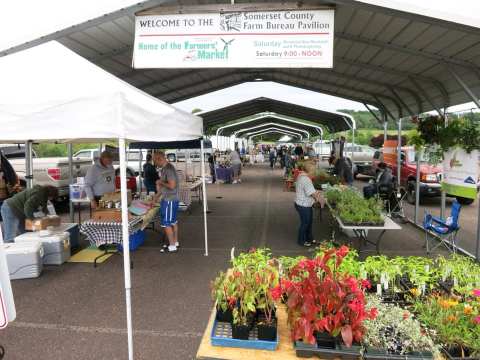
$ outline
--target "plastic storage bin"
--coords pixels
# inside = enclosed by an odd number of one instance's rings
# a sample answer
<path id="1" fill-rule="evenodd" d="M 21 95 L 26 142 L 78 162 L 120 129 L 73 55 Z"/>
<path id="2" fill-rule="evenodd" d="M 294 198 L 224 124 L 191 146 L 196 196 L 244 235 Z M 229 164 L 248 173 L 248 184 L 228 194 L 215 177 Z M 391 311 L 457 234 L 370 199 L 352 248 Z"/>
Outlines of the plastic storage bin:
<path id="1" fill-rule="evenodd" d="M 3 245 L 7 259 L 7 263 L 10 277 L 11 280 L 33 278 L 39 277 L 43 268 L 43 260 L 42 260 L 44 253 L 43 246 L 38 242 L 26 242 L 24 243 L 6 243 Z"/>
<path id="2" fill-rule="evenodd" d="M 129 245 L 130 251 L 134 251 L 145 242 L 145 231 L 143 230 L 138 230 L 138 231 L 130 235 L 129 239 L 130 243 Z M 118 244 L 117 247 L 118 251 L 123 252 L 123 248 L 122 244 Z"/>
<path id="3" fill-rule="evenodd" d="M 53 233 L 49 234 L 51 235 L 41 236 L 42 231 L 37 232 L 28 232 L 18 236 L 15 239 L 15 243 L 27 243 L 34 242 L 43 245 L 44 250 L 43 265 L 60 265 L 70 259 L 71 254 L 69 238 L 69 232 Z"/>
<path id="4" fill-rule="evenodd" d="M 56 233 L 68 232 L 70 236 L 69 241 L 70 239 L 70 247 L 71 249 L 75 249 L 79 248 L 80 244 L 80 238 L 79 225 L 76 223 L 62 223 L 60 226 L 54 227 L 52 231 Z"/>
<path id="5" fill-rule="evenodd" d="M 69 187 L 69 192 L 70 200 L 86 200 L 88 199 L 87 195 L 85 191 L 85 185 L 83 184 L 70 184 Z"/>

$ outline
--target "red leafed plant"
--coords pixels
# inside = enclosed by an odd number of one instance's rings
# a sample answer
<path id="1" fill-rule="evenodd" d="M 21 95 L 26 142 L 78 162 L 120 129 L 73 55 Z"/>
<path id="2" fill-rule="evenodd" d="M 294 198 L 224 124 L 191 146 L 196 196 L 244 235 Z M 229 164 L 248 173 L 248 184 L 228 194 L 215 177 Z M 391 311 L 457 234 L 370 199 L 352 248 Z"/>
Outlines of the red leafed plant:
<path id="1" fill-rule="evenodd" d="M 312 344 L 316 343 L 314 332 L 326 332 L 335 337 L 341 334 L 343 341 L 347 346 L 351 346 L 354 341 L 360 342 L 365 330 L 363 324 L 364 320 L 375 318 L 375 308 L 369 311 L 365 309 L 364 287 L 368 285 L 349 275 L 340 273 L 337 270 L 349 250 L 345 245 L 337 249 L 333 248 L 325 252 L 320 256 L 312 260 L 308 259 L 301 260 L 290 272 L 289 279 L 283 279 L 278 287 L 272 291 L 275 297 L 282 293 L 286 293 L 288 297 L 287 305 L 288 311 L 288 319 L 291 329 L 292 341 L 300 340 Z"/>

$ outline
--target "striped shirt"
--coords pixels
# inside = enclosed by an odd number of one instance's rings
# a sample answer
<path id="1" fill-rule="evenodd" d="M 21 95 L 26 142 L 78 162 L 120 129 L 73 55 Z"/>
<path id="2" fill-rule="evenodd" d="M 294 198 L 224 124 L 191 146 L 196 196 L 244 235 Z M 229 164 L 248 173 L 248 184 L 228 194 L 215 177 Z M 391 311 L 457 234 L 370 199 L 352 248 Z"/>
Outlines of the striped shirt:
<path id="1" fill-rule="evenodd" d="M 312 207 L 315 202 L 314 198 L 312 196 L 316 191 L 314 187 L 311 179 L 305 174 L 301 174 L 297 177 L 295 186 L 296 192 L 295 203 L 300 206 L 305 207 Z"/>

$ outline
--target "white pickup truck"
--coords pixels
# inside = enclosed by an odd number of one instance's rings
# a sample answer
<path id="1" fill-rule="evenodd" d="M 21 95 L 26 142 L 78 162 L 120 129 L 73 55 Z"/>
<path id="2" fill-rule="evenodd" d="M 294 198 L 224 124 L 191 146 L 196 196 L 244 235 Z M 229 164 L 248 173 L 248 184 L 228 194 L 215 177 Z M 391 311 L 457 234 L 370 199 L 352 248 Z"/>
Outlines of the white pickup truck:
<path id="1" fill-rule="evenodd" d="M 58 188 L 59 196 L 58 200 L 64 200 L 68 198 L 69 190 L 69 177 L 68 158 L 33 158 L 33 184 L 40 185 L 50 185 Z M 21 185 L 25 186 L 26 182 L 26 166 L 24 158 L 9 159 L 12 166 L 15 170 L 20 181 Z M 91 164 L 90 162 L 83 160 L 73 160 L 73 178 L 84 177 Z"/>
<path id="2" fill-rule="evenodd" d="M 38 158 L 34 152 L 33 163 L 33 184 L 42 185 L 50 185 L 58 188 L 59 194 L 58 201 L 67 199 L 69 194 L 69 178 L 68 157 L 58 157 Z M 13 146 L 15 147 L 0 146 L 0 150 L 2 150 L 14 169 L 22 186 L 26 186 L 26 169 L 25 152 L 23 146 Z M 88 169 L 91 165 L 91 161 L 79 159 L 73 159 L 73 178 L 85 176 Z"/>

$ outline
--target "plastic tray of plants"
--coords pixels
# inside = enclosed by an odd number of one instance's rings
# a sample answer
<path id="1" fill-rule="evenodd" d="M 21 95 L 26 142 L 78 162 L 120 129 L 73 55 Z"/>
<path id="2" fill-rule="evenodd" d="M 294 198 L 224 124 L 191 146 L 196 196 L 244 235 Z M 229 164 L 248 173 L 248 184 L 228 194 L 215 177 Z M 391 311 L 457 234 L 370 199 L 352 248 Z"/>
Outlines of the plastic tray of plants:
<path id="1" fill-rule="evenodd" d="M 265 249 L 253 250 L 232 259 L 232 270 L 219 275 L 213 284 L 213 297 L 220 309 L 230 313 L 226 323 L 249 324 L 255 313 L 264 313 L 259 323 L 272 323 L 272 304 L 285 303 L 291 337 L 296 352 L 299 357 L 312 357 L 349 359 L 362 357 L 368 359 L 480 359 L 480 265 L 469 258 L 457 254 L 446 257 L 440 256 L 436 258 L 371 256 L 361 261 L 356 251 L 343 246 L 339 247 L 331 243 L 323 243 L 314 253 L 312 257 L 288 257 L 272 258 L 269 251 Z M 248 340 L 257 341 L 258 330 L 254 323 L 248 332 Z"/>
<path id="2" fill-rule="evenodd" d="M 215 346 L 236 347 L 269 350 L 275 350 L 279 345 L 275 299 L 272 290 L 278 286 L 279 280 L 279 273 L 276 264 L 270 260 L 271 254 L 266 248 L 248 252 L 232 259 L 232 268 L 226 273 L 220 272 L 212 284 L 212 296 L 216 303 L 216 315 L 211 334 L 211 343 Z"/>

